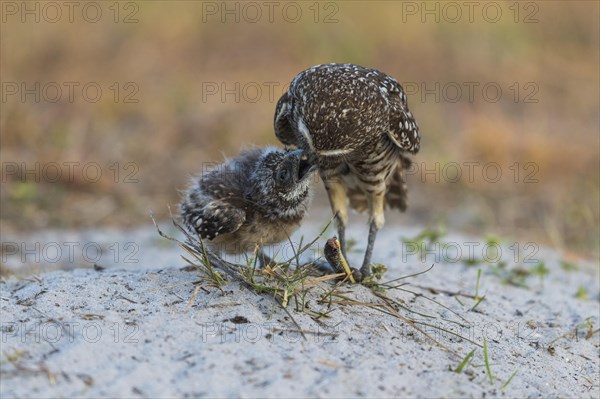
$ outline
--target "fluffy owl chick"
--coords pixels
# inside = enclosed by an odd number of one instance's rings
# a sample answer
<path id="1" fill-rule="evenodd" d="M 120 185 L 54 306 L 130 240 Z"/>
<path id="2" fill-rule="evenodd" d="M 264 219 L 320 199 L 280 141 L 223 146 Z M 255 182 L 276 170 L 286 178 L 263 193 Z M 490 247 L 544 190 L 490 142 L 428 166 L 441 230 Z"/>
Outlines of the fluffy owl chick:
<path id="1" fill-rule="evenodd" d="M 351 64 L 324 64 L 312 67 L 298 74 L 292 81 L 289 89 L 278 101 L 274 121 L 276 135 L 282 143 L 304 149 L 313 158 L 317 160 L 320 175 L 325 185 L 336 220 L 342 251 L 345 255 L 345 226 L 347 222 L 347 202 L 353 209 L 369 211 L 370 225 L 368 241 L 361 272 L 364 277 L 370 273 L 370 261 L 377 232 L 384 224 L 384 209 L 386 205 L 403 211 L 406 207 L 406 193 L 405 170 L 411 164 L 407 154 L 418 152 L 420 144 L 420 133 L 414 118 L 408 108 L 407 99 L 402 87 L 395 79 L 380 71 Z"/>
<path id="2" fill-rule="evenodd" d="M 285 241 L 298 227 L 306 212 L 311 199 L 310 176 L 316 165 L 308 163 L 301 150 L 285 150 L 271 147 L 248 150 L 194 179 L 185 194 L 180 206 L 182 219 L 190 231 L 197 233 L 204 239 L 210 240 L 210 246 L 216 250 L 222 250 L 227 253 L 241 253 L 254 250 L 258 243 L 260 259 L 263 264 L 272 262 L 262 251 L 263 246 Z"/>

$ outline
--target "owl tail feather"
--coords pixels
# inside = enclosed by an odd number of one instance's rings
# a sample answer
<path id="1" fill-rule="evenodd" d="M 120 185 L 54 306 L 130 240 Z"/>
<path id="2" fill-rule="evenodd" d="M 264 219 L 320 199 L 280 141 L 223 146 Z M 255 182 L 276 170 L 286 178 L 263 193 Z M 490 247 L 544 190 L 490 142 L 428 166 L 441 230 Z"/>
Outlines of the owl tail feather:
<path id="1" fill-rule="evenodd" d="M 410 159 L 401 154 L 396 170 L 393 172 L 387 185 L 387 189 L 385 197 L 386 207 L 398 209 L 403 212 L 407 209 L 407 194 L 406 173 L 412 163 Z"/>

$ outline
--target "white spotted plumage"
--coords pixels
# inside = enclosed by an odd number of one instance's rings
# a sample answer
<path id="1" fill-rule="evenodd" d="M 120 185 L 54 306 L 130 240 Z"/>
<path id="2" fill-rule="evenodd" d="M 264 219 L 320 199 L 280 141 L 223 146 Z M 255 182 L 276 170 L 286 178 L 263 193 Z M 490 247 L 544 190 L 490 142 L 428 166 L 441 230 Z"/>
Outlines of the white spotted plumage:
<path id="1" fill-rule="evenodd" d="M 371 228 L 363 269 L 367 269 L 375 233 L 384 224 L 383 211 L 384 205 L 404 210 L 406 206 L 406 193 L 405 170 L 410 164 L 407 154 L 416 154 L 420 148 L 420 134 L 415 120 L 408 108 L 407 99 L 402 87 L 395 79 L 380 71 L 351 64 L 322 64 L 310 68 L 298 74 L 293 80 L 288 91 L 282 95 L 277 104 L 274 122 L 276 136 L 285 144 L 297 146 L 312 154 L 317 160 L 320 174 L 328 192 L 333 210 L 337 216 L 338 234 L 343 237 L 343 226 L 346 222 L 346 199 L 350 200 L 350 206 L 358 210 L 368 210 L 370 214 Z"/>
<path id="2" fill-rule="evenodd" d="M 285 150 L 273 147 L 244 151 L 237 157 L 193 179 L 181 202 L 181 216 L 186 226 L 192 231 L 215 244 L 226 244 L 224 249 L 229 252 L 240 252 L 256 244 L 273 243 L 284 240 L 297 228 L 305 213 L 311 200 L 309 174 L 313 170 L 300 155 L 301 151 Z M 287 180 L 283 181 L 277 180 L 277 175 L 282 171 L 286 172 Z"/>

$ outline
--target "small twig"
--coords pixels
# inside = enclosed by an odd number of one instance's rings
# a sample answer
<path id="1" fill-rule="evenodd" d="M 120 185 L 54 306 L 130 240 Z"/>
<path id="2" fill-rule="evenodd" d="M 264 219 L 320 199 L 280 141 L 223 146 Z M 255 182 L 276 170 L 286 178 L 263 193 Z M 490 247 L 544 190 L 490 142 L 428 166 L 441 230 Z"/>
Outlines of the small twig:
<path id="1" fill-rule="evenodd" d="M 57 323 L 70 339 L 74 339 L 74 335 L 72 334 L 70 329 L 66 327 L 63 323 L 56 319 L 49 316 L 32 305 L 31 308 L 33 309 L 42 315 L 48 319 L 46 320 Z M 46 342 L 50 343 L 49 341 L 45 340 Z"/>
<path id="2" fill-rule="evenodd" d="M 133 300 L 126 297 L 120 294 L 116 297 L 119 299 L 122 299 L 134 304 L 139 304 Z"/>
<path id="3" fill-rule="evenodd" d="M 391 302 L 395 304 L 399 307 L 407 311 L 429 319 L 435 319 L 436 317 L 434 316 L 418 312 L 415 310 L 411 309 L 397 301 L 382 294 L 381 293 L 373 292 L 374 295 L 382 299 L 387 302 Z"/>
<path id="4" fill-rule="evenodd" d="M 391 311 L 396 317 L 404 321 L 416 330 L 435 343 L 440 347 L 448 352 L 458 356 L 458 353 L 439 342 L 426 332 L 418 327 L 414 321 L 407 318 L 398 313 L 396 310 L 391 307 L 387 306 L 387 309 Z"/>
<path id="5" fill-rule="evenodd" d="M 450 291 L 448 290 L 435 288 L 422 286 L 420 285 L 411 284 L 412 286 L 426 290 L 428 290 L 432 292 L 433 293 L 439 292 L 452 296 L 461 296 L 466 298 L 475 299 L 475 295 L 465 294 L 459 291 L 458 292 Z"/>
<path id="6" fill-rule="evenodd" d="M 344 298 L 347 302 L 349 304 L 359 305 L 375 309 L 389 315 L 397 318 L 405 322 L 443 349 L 452 354 L 458 355 L 458 353 L 444 345 L 438 341 L 426 332 L 417 326 L 415 321 L 408 318 L 402 315 L 396 311 L 393 307 L 386 303 L 374 303 L 360 302 L 347 297 L 342 296 L 338 294 L 336 296 Z"/>
<path id="7" fill-rule="evenodd" d="M 461 336 L 461 335 L 450 330 L 445 329 L 441 327 L 422 322 L 415 320 L 414 322 L 417 324 L 435 328 L 441 331 L 448 333 L 457 337 L 465 340 L 481 348 L 483 347 L 482 345 L 466 337 Z"/>
<path id="8" fill-rule="evenodd" d="M 304 340 L 308 340 L 307 339 L 301 327 L 297 322 L 295 319 L 287 309 L 286 307 L 285 307 L 280 303 L 276 301 L 277 302 L 292 321 L 297 328 Z"/>
<path id="9" fill-rule="evenodd" d="M 185 235 L 187 242 L 183 242 L 164 233 L 160 228 L 152 213 L 150 216 L 160 236 L 169 240 L 177 243 L 188 252 L 197 253 L 192 246 L 192 244 L 195 239 L 172 218 L 173 225 Z M 223 260 L 215 254 L 208 250 L 206 250 L 206 255 L 207 259 L 233 278 L 238 281 L 245 284 L 244 280 L 240 276 L 234 265 Z"/>
<path id="10" fill-rule="evenodd" d="M 298 255 L 302 254 L 321 238 L 334 220 L 335 216 L 330 219 L 326 225 L 318 235 L 311 241 L 303 247 L 298 251 Z M 286 263 L 290 263 L 294 258 L 289 259 Z"/>
<path id="11" fill-rule="evenodd" d="M 242 304 L 237 302 L 232 302 L 230 303 L 215 304 L 209 305 L 205 305 L 204 308 L 209 308 L 213 307 L 218 308 L 228 307 L 239 306 Z"/>
<path id="12" fill-rule="evenodd" d="M 340 334 L 334 333 L 325 332 L 317 331 L 293 329 L 283 329 L 275 327 L 271 331 L 278 332 L 295 332 L 303 334 L 309 334 L 327 336 L 338 337 L 339 335 Z"/>
<path id="13" fill-rule="evenodd" d="M 429 268 L 423 271 L 415 273 L 410 275 L 404 276 L 385 282 L 379 284 L 379 285 L 384 286 L 388 286 L 390 283 L 405 279 L 423 274 L 428 272 L 434 268 L 435 264 L 432 264 Z"/>
<path id="14" fill-rule="evenodd" d="M 405 289 L 401 289 L 399 290 L 404 291 L 412 294 L 416 296 L 417 297 L 421 297 L 426 299 L 440 306 L 454 314 L 462 320 L 466 322 L 468 322 L 468 320 L 467 320 L 458 313 L 446 306 L 439 302 L 420 293 L 418 293 Z"/>
<path id="15" fill-rule="evenodd" d="M 192 295 L 188 301 L 188 307 L 191 307 L 201 287 L 201 285 L 197 285 Z"/>
<path id="16" fill-rule="evenodd" d="M 476 303 L 474 305 L 469 311 L 474 311 L 479 305 L 481 303 L 486 299 L 486 295 L 485 295 L 482 297 L 478 298 Z"/>

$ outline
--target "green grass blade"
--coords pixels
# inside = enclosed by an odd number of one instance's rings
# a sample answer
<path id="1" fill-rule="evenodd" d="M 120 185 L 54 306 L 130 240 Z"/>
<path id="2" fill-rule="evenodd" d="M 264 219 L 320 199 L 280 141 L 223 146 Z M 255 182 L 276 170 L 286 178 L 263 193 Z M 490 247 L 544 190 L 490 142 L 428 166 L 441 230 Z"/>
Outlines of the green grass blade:
<path id="1" fill-rule="evenodd" d="M 476 351 L 476 348 L 469 352 L 456 369 L 455 372 L 460 374 L 465 367 L 469 364 L 473 357 Z"/>
<path id="2" fill-rule="evenodd" d="M 500 389 L 503 393 L 505 389 L 515 376 L 517 374 L 518 370 L 515 370 L 511 375 L 508 380 L 504 383 Z"/>
<path id="3" fill-rule="evenodd" d="M 484 337 L 484 349 L 483 347 L 484 354 L 484 358 L 486 371 L 490 380 L 490 383 L 493 384 L 493 376 L 490 367 L 488 353 L 487 339 Z"/>
<path id="4" fill-rule="evenodd" d="M 481 269 L 478 269 L 476 284 L 475 291 L 475 299 L 478 300 L 479 298 L 479 294 L 478 296 L 479 290 L 479 286 L 481 275 Z"/>

